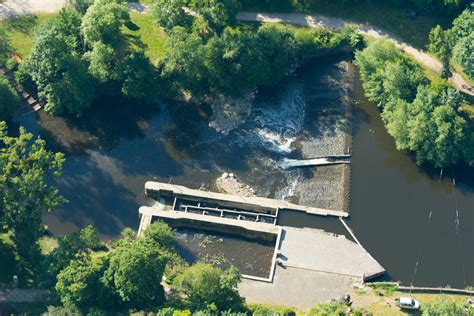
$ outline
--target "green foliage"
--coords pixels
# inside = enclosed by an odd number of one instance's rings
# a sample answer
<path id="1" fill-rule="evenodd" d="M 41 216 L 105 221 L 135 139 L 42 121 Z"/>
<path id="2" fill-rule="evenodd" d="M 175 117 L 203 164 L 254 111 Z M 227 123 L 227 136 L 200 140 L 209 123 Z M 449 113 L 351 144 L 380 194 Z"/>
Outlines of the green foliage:
<path id="1" fill-rule="evenodd" d="M 209 28 L 215 32 L 220 33 L 228 26 L 234 26 L 236 23 L 236 16 L 238 12 L 240 7 L 240 3 L 236 0 L 189 0 L 189 7 L 194 11 L 198 13 L 206 22 Z"/>
<path id="2" fill-rule="evenodd" d="M 77 12 L 81 14 L 85 14 L 87 10 L 94 2 L 94 0 L 67 0 L 67 6 L 71 8 Z"/>
<path id="3" fill-rule="evenodd" d="M 332 303 L 320 304 L 315 306 L 310 309 L 308 313 L 309 316 L 343 316 L 348 314 L 348 309 L 350 308 L 346 305 L 341 303 L 331 302 Z M 362 313 L 357 309 L 352 308 L 353 310 L 352 309 L 351 315 L 362 315 Z"/>
<path id="4" fill-rule="evenodd" d="M 146 57 L 143 51 L 137 51 L 129 54 L 124 60 L 121 69 L 121 74 L 123 77 L 122 89 L 121 90 L 125 96 L 135 99 L 144 99 L 156 95 L 156 91 L 155 87 L 158 82 L 155 69 L 151 63 L 148 57 Z"/>
<path id="5" fill-rule="evenodd" d="M 381 39 L 371 43 L 367 48 L 362 51 L 356 52 L 355 64 L 359 67 L 365 93 L 369 100 L 375 102 L 380 106 L 388 102 L 390 98 L 398 98 L 410 102 L 415 98 L 417 86 L 425 82 L 422 74 L 419 68 L 413 63 L 408 60 L 393 43 L 386 39 Z"/>
<path id="6" fill-rule="evenodd" d="M 63 237 L 58 239 L 58 246 L 42 261 L 42 271 L 43 275 L 41 278 L 41 285 L 48 288 L 53 287 L 57 282 L 56 278 L 59 272 L 67 267 L 76 256 L 80 254 L 88 254 L 92 250 L 99 250 L 105 247 L 103 243 L 100 241 L 98 233 L 96 229 L 90 225 L 82 229 L 76 231 Z"/>
<path id="7" fill-rule="evenodd" d="M 185 2 L 184 0 L 154 0 L 152 7 L 152 12 L 155 19 L 157 23 L 161 26 L 167 31 L 171 31 L 174 27 L 179 26 L 187 28 L 191 26 L 192 22 L 192 17 L 186 13 L 183 9 Z"/>
<path id="8" fill-rule="evenodd" d="M 117 295 L 127 307 L 138 310 L 149 310 L 160 306 L 165 302 L 164 291 L 161 282 L 166 262 L 166 257 L 162 255 L 160 249 L 147 239 L 143 238 L 134 239 L 124 238 L 120 242 L 115 250 L 110 254 L 110 264 L 104 275 L 104 281 L 110 289 L 112 287 Z"/>
<path id="9" fill-rule="evenodd" d="M 249 304 L 248 307 L 250 310 L 252 315 L 257 316 L 271 316 L 275 315 L 280 316 L 295 316 L 296 312 L 291 308 L 287 307 L 282 307 L 270 305 L 256 304 Z"/>
<path id="10" fill-rule="evenodd" d="M 60 298 L 62 303 L 67 307 L 74 307 L 82 312 L 86 312 L 92 307 L 102 304 L 99 300 L 103 298 L 99 294 L 103 286 L 100 281 L 101 273 L 101 267 L 92 264 L 90 256 L 85 254 L 80 254 L 76 259 L 72 260 L 68 266 L 57 275 L 58 282 L 55 287 L 56 291 Z"/>
<path id="11" fill-rule="evenodd" d="M 382 117 L 389 133 L 394 137 L 397 148 L 401 150 L 410 150 L 414 152 L 418 164 L 430 163 L 437 167 L 442 168 L 454 164 L 460 160 L 473 161 L 473 153 L 469 149 L 472 143 L 471 137 L 472 129 L 466 120 L 456 112 L 464 101 L 459 92 L 445 86 L 430 88 L 426 85 L 418 67 L 405 58 L 393 45 L 384 40 L 379 40 L 372 43 L 364 50 L 356 53 L 356 64 L 359 68 L 365 92 L 369 99 L 376 102 L 383 108 Z"/>
<path id="12" fill-rule="evenodd" d="M 9 118 L 18 102 L 18 97 L 6 78 L 0 75 L 0 120 L 4 120 Z"/>
<path id="13" fill-rule="evenodd" d="M 429 50 L 434 54 L 441 60 L 443 65 L 443 69 L 442 76 L 445 78 L 449 77 L 450 73 L 449 67 L 450 69 L 449 63 L 451 56 L 451 46 L 449 40 L 449 36 L 447 32 L 443 30 L 441 26 L 437 25 L 436 27 L 432 29 L 429 35 Z"/>
<path id="14" fill-rule="evenodd" d="M 67 307 L 59 306 L 61 307 L 53 306 L 48 306 L 47 311 L 41 315 L 44 316 L 81 316 L 81 313 L 76 309 L 72 307 Z"/>
<path id="15" fill-rule="evenodd" d="M 33 136 L 20 127 L 19 137 L 11 137 L 6 134 L 6 126 L 4 122 L 0 122 L 0 168 L 1 172 L 0 181 L 0 223 L 12 232 L 11 239 L 15 245 L 16 252 L 27 268 L 36 267 L 35 262 L 39 255 L 39 246 L 37 242 L 42 233 L 42 216 L 50 212 L 64 200 L 56 188 L 50 184 L 51 180 L 58 177 L 61 173 L 64 156 L 60 153 L 54 153 L 46 150 L 44 141 L 38 138 L 32 142 Z"/>
<path id="16" fill-rule="evenodd" d="M 463 38 L 454 46 L 453 56 L 456 61 L 463 67 L 464 71 L 469 77 L 472 80 L 474 80 L 474 28 L 472 32 L 468 37 Z"/>
<path id="17" fill-rule="evenodd" d="M 240 282 L 241 276 L 239 272 L 236 268 L 231 268 L 225 272 L 208 264 L 201 263 L 197 263 L 184 271 L 175 281 L 175 285 L 184 297 L 184 301 L 191 310 L 208 310 L 216 312 L 220 310 L 229 310 L 238 311 L 243 308 L 243 298 L 239 296 L 236 285 Z"/>
<path id="18" fill-rule="evenodd" d="M 39 96 L 46 99 L 48 103 L 45 110 L 52 114 L 60 114 L 65 112 L 69 112 L 80 115 L 85 108 L 89 106 L 94 97 L 94 83 L 91 77 L 87 71 L 87 65 L 77 52 L 77 38 L 79 38 L 78 29 L 78 21 L 74 15 L 60 14 L 58 20 L 64 19 L 68 19 L 68 24 L 76 25 L 76 33 L 72 32 L 71 28 L 63 29 L 57 25 L 66 25 L 66 23 L 55 23 L 48 29 L 43 29 L 37 39 L 30 57 L 27 61 L 25 66 L 27 71 L 37 86 Z"/>
<path id="19" fill-rule="evenodd" d="M 468 316 L 474 316 L 474 309 L 470 308 L 470 309 L 462 306 L 453 302 L 443 302 L 436 304 L 427 304 L 422 307 L 422 311 L 423 315 L 430 316 L 455 316 L 459 315 Z"/>
<path id="20" fill-rule="evenodd" d="M 91 45 L 96 42 L 101 42 L 112 45 L 116 44 L 120 38 L 120 28 L 124 25 L 130 23 L 130 17 L 126 4 L 115 0 L 96 0 L 92 6 L 91 5 L 82 19 L 81 30 L 82 34 L 87 45 Z"/>
<path id="21" fill-rule="evenodd" d="M 89 65 L 88 69 L 89 73 L 95 77 L 98 81 L 104 83 L 112 79 L 114 76 L 115 59 L 114 50 L 110 45 L 105 44 L 102 42 L 96 42 L 92 45 L 92 49 L 84 54 L 84 58 L 88 61 Z"/>
<path id="22" fill-rule="evenodd" d="M 465 73 L 469 76 L 470 79 L 474 80 L 474 10 L 473 7 L 465 10 L 453 21 L 453 26 L 450 31 L 451 43 L 453 46 L 453 57 L 463 68 Z"/>

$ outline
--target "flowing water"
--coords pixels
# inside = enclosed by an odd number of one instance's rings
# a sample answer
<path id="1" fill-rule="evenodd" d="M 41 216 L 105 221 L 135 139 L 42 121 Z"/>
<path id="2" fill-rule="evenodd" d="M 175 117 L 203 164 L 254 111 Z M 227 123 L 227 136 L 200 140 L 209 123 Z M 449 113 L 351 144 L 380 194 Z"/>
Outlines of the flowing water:
<path id="1" fill-rule="evenodd" d="M 334 209 L 349 209 L 351 216 L 349 223 L 364 246 L 388 270 L 388 277 L 417 285 L 449 285 L 459 287 L 474 285 L 473 235 L 474 189 L 474 172 L 472 168 L 458 167 L 444 171 L 444 176 L 440 179 L 438 171 L 419 169 L 407 153 L 399 152 L 381 124 L 377 108 L 361 96 L 360 85 L 352 80 L 354 74 L 344 57 L 317 60 L 306 65 L 294 76 L 287 79 L 278 86 L 258 92 L 248 119 L 225 136 L 209 127 L 211 109 L 205 106 L 166 102 L 153 104 L 132 104 L 118 98 L 99 99 L 81 119 L 49 117 L 43 113 L 18 118 L 16 123 L 45 138 L 51 148 L 67 153 L 63 175 L 57 184 L 69 202 L 45 219 L 52 233 L 63 234 L 92 222 L 105 238 L 115 238 L 124 226 L 138 228 L 138 207 L 147 203 L 143 193 L 145 181 L 154 180 L 186 185 L 193 188 L 211 187 L 214 180 L 224 172 L 232 172 L 256 190 L 257 195 L 287 199 L 299 203 Z M 327 154 L 344 153 L 349 145 L 353 153 L 351 169 L 344 165 L 285 171 L 278 166 L 282 158 L 312 157 Z M 278 223 L 299 227 L 310 226 L 341 234 L 347 234 L 338 220 L 287 212 L 281 215 Z M 265 270 L 267 265 L 258 266 L 251 257 L 248 273 Z M 213 245 L 216 252 L 234 247 Z M 243 249 L 251 244 L 242 246 L 242 257 L 249 255 Z M 355 102 L 353 116 L 349 111 Z M 197 241 L 190 235 L 184 239 Z M 454 187 L 452 175 L 457 179 Z"/>

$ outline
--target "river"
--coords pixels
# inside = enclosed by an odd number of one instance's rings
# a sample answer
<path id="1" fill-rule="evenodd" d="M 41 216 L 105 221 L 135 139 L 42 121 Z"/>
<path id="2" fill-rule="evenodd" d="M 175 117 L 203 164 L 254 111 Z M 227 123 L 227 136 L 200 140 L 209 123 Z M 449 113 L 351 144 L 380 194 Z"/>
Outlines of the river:
<path id="1" fill-rule="evenodd" d="M 444 175 L 440 180 L 438 171 L 422 169 L 416 166 L 410 154 L 396 151 L 393 141 L 382 126 L 376 106 L 365 99 L 358 82 L 350 79 L 354 72 L 346 56 L 312 61 L 276 87 L 259 91 L 248 119 L 226 136 L 208 127 L 212 111 L 208 107 L 177 103 L 131 104 L 119 98 L 101 98 L 80 118 L 52 118 L 43 113 L 20 117 L 15 122 L 46 139 L 50 148 L 67 153 L 63 175 L 58 181 L 59 188 L 69 202 L 44 219 L 54 234 L 63 234 L 88 224 L 95 224 L 103 238 L 116 238 L 123 226 L 138 227 L 138 206 L 148 203 L 143 194 L 145 181 L 153 180 L 170 182 L 196 188 L 209 187 L 222 172 L 232 172 L 256 190 L 257 195 L 289 199 L 296 202 L 335 209 L 348 208 L 351 214 L 349 224 L 364 246 L 387 270 L 387 277 L 407 284 L 463 287 L 474 284 L 474 231 L 474 172 L 472 168 L 458 167 L 444 171 Z M 350 176 L 350 199 L 348 199 L 349 170 L 342 166 L 289 171 L 280 169 L 278 162 L 283 158 L 295 158 L 340 150 L 350 143 L 341 132 L 352 125 L 352 165 Z M 345 233 L 338 221 L 323 221 L 318 217 L 287 213 L 279 220 L 285 225 L 318 227 L 338 233 Z M 346 104 L 353 106 L 352 124 L 341 115 Z M 452 174 L 457 181 L 453 187 Z"/>

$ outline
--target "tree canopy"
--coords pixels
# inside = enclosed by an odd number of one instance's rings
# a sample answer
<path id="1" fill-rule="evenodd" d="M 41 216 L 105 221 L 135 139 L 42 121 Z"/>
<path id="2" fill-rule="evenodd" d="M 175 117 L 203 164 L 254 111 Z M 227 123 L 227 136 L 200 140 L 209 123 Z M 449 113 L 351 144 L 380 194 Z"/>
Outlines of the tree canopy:
<path id="1" fill-rule="evenodd" d="M 238 270 L 233 267 L 225 271 L 223 271 L 208 264 L 202 263 L 197 263 L 187 269 L 180 275 L 176 279 L 175 283 L 177 287 L 185 297 L 184 300 L 191 310 L 207 310 L 215 312 L 225 310 L 232 310 L 237 311 L 242 309 L 243 299 L 238 293 L 236 285 L 240 282 L 241 276 Z"/>
<path id="2" fill-rule="evenodd" d="M 0 179 L 0 223 L 6 226 L 8 230 L 12 232 L 11 238 L 15 245 L 16 251 L 25 268 L 32 269 L 37 267 L 36 263 L 39 253 L 39 247 L 37 242 L 42 233 L 42 216 L 50 212 L 64 201 L 57 188 L 50 184 L 52 180 L 61 174 L 64 157 L 62 153 L 53 153 L 45 148 L 45 142 L 39 138 L 33 141 L 33 135 L 20 128 L 18 137 L 7 136 L 5 123 L 0 121 L 0 168 L 1 172 Z"/>
<path id="3" fill-rule="evenodd" d="M 464 100 L 459 92 L 446 86 L 435 89 L 430 87 L 417 66 L 411 62 L 388 40 L 382 39 L 373 42 L 364 50 L 356 53 L 355 63 L 359 67 L 365 93 L 369 100 L 376 102 L 382 109 L 382 118 L 389 133 L 394 137 L 397 148 L 402 150 L 406 149 L 415 152 L 417 164 L 429 163 L 441 168 L 454 164 L 461 160 L 471 162 L 473 158 L 471 150 L 466 149 L 472 147 L 472 126 L 457 112 Z"/>
<path id="4" fill-rule="evenodd" d="M 7 79 L 2 76 L 0 79 L 0 120 L 5 120 L 10 116 L 18 102 L 18 98 L 15 92 L 9 83 Z"/>

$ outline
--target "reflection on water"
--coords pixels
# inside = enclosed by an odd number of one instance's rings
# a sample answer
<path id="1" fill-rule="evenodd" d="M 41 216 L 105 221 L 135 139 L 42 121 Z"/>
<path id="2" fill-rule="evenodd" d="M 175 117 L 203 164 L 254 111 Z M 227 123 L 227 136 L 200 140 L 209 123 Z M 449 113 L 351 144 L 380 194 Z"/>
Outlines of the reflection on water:
<path id="1" fill-rule="evenodd" d="M 210 109 L 204 106 L 166 102 L 154 104 L 133 104 L 121 99 L 101 99 L 81 118 L 51 118 L 43 113 L 18 118 L 17 123 L 47 139 L 49 146 L 67 153 L 63 175 L 58 183 L 69 203 L 45 219 L 53 233 L 61 234 L 90 223 L 96 225 L 104 238 L 115 238 L 124 226 L 138 227 L 138 207 L 146 203 L 143 192 L 145 181 L 152 180 L 176 183 L 198 189 L 203 184 L 209 187 L 222 172 L 233 172 L 244 182 L 255 188 L 257 195 L 291 199 L 314 206 L 337 208 L 341 205 L 341 166 L 288 171 L 280 169 L 277 162 L 286 157 L 296 158 L 339 150 L 347 123 L 342 114 L 348 101 L 347 61 L 336 58 L 317 61 L 306 65 L 295 77 L 289 78 L 279 86 L 259 92 L 247 120 L 227 135 L 219 134 L 209 126 Z M 361 89 L 357 84 L 359 97 L 355 108 L 351 181 L 350 224 L 358 238 L 395 280 L 422 285 L 449 285 L 459 287 L 474 285 L 473 233 L 474 219 L 474 176 L 472 168 L 460 167 L 446 170 L 440 181 L 438 172 L 418 168 L 408 154 L 396 151 L 392 138 L 387 135 L 375 106 L 360 97 Z M 281 219 L 295 226 L 309 226 L 339 232 L 342 226 L 336 220 L 325 224 L 316 217 L 286 214 Z M 247 247 L 239 248 L 238 254 L 245 254 Z M 417 260 L 419 262 L 417 275 L 413 274 Z M 452 175 L 456 176 L 456 188 L 452 183 Z"/>
<path id="2" fill-rule="evenodd" d="M 447 169 L 441 179 L 439 170 L 417 167 L 411 156 L 404 152 L 397 151 L 393 140 L 386 132 L 381 121 L 378 109 L 364 98 L 360 85 L 357 84 L 358 97 L 356 104 L 355 129 L 352 164 L 352 177 L 350 208 L 351 218 L 349 223 L 360 240 L 369 251 L 386 268 L 393 280 L 400 280 L 405 284 L 416 284 L 438 286 L 450 285 L 463 288 L 469 285 L 474 285 L 474 185 L 474 169 L 463 166 Z M 453 186 L 453 176 L 456 180 L 456 187 Z M 418 260 L 418 267 L 415 275 L 415 268 Z"/>

